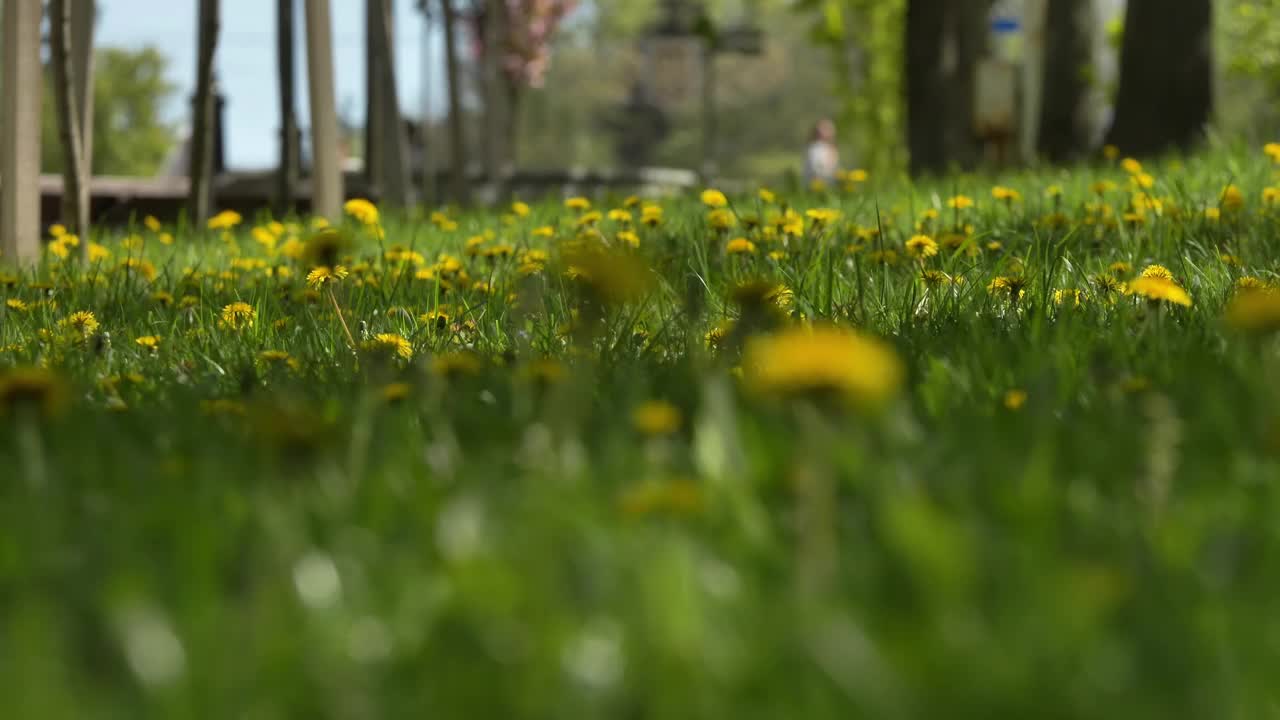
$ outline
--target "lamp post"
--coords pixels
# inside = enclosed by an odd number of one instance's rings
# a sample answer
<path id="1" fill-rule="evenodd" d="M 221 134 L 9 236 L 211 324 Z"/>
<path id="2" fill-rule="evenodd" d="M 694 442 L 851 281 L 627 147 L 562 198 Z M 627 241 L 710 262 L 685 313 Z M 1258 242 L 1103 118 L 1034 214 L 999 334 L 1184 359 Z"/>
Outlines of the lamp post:
<path id="1" fill-rule="evenodd" d="M 717 28 L 707 11 L 704 0 L 663 0 L 659 19 L 646 32 L 647 95 L 663 110 L 670 111 L 673 106 L 687 103 L 692 89 L 683 81 L 700 74 L 700 97 L 702 124 L 702 154 L 700 171 L 704 180 L 709 180 L 717 173 L 718 115 L 716 100 L 715 58 L 722 54 L 758 55 L 763 50 L 763 34 L 754 22 L 756 6 L 755 0 L 745 0 L 743 17 L 731 26 Z M 689 65 L 693 62 L 700 62 L 700 73 Z"/>

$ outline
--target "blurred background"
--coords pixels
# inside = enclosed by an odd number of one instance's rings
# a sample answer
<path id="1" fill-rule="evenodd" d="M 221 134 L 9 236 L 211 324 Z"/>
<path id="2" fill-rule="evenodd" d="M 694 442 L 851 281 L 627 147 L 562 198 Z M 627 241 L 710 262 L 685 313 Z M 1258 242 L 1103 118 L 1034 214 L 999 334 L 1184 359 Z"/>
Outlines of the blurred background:
<path id="1" fill-rule="evenodd" d="M 460 163 L 479 178 L 513 170 L 662 167 L 695 171 L 701 176 L 783 182 L 800 178 L 815 122 L 834 119 L 841 166 L 883 172 L 932 172 L 1085 157 L 1108 142 L 1137 155 L 1195 146 L 1206 130 L 1253 142 L 1276 135 L 1280 94 L 1280 0 L 744 0 L 337 0 L 333 5 L 335 79 L 345 168 L 376 183 L 380 154 L 406 155 L 426 194 L 445 167 Z M 183 175 L 197 75 L 200 16 L 198 0 L 96 0 L 93 174 L 117 176 Z M 217 103 L 215 172 L 268 172 L 281 165 L 281 78 L 294 77 L 298 153 L 307 165 L 306 62 L 301 0 L 222 0 L 213 75 Z M 46 81 L 42 170 L 53 175 L 62 167 L 51 87 Z M 404 121 L 404 151 L 380 147 L 377 116 L 391 107 Z M 293 34 L 291 68 L 281 58 L 282 21 Z M 380 57 L 391 59 L 394 93 L 383 90 Z M 387 35 L 369 20 L 384 11 Z"/>

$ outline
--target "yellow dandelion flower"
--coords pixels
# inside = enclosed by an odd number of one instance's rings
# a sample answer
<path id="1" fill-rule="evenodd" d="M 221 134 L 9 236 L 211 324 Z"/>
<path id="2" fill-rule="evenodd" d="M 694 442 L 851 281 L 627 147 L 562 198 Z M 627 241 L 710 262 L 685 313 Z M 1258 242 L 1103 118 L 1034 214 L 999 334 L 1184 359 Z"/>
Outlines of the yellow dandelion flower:
<path id="1" fill-rule="evenodd" d="M 158 351 L 161 340 L 161 336 L 151 335 L 144 336 L 141 336 L 135 339 L 136 344 L 146 350 L 153 352 Z"/>
<path id="2" fill-rule="evenodd" d="M 1141 273 L 1141 277 L 1146 278 L 1154 278 L 1171 281 L 1174 281 L 1174 277 L 1171 271 L 1167 268 L 1161 265 L 1153 264 L 1145 267 Z"/>
<path id="3" fill-rule="evenodd" d="M 228 329 L 237 330 L 252 327 L 257 317 L 256 309 L 244 301 L 237 301 L 224 306 L 221 311 L 221 324 Z"/>
<path id="4" fill-rule="evenodd" d="M 617 233 L 616 237 L 619 242 L 632 248 L 638 248 L 640 245 L 640 237 L 635 232 L 628 230 L 622 230 Z"/>
<path id="5" fill-rule="evenodd" d="M 440 377 L 453 378 L 478 375 L 483 365 L 480 357 L 476 353 L 469 351 L 460 351 L 437 355 L 432 360 L 432 372 Z"/>
<path id="6" fill-rule="evenodd" d="M 1059 289 L 1054 291 L 1053 296 L 1053 303 L 1058 306 L 1068 305 L 1076 308 L 1080 307 L 1085 297 L 1084 293 L 1078 289 Z"/>
<path id="7" fill-rule="evenodd" d="M 316 267 L 309 272 L 306 278 L 307 285 L 314 289 L 319 289 L 328 282 L 339 282 L 349 276 L 349 270 L 342 265 L 338 265 L 331 268 L 327 266 Z"/>
<path id="8" fill-rule="evenodd" d="M 896 394 L 904 379 L 904 369 L 895 351 L 880 340 L 840 327 L 821 326 L 785 330 L 775 334 L 752 339 L 748 344 L 743 365 L 749 386 L 761 392 L 786 395 L 825 393 L 841 396 L 868 406 L 882 405 Z"/>
<path id="9" fill-rule="evenodd" d="M 161 222 L 155 217 L 151 215 L 147 215 L 144 219 L 144 224 L 152 233 L 157 233 L 161 230 L 162 226 Z"/>
<path id="10" fill-rule="evenodd" d="M 722 209 L 713 210 L 707 214 L 707 221 L 710 226 L 717 230 L 724 231 L 730 229 L 737 223 L 734 214 L 727 209 Z"/>
<path id="11" fill-rule="evenodd" d="M 584 197 L 571 197 L 565 200 L 564 204 L 567 209 L 579 212 L 584 212 L 588 210 L 593 206 L 590 200 Z"/>
<path id="12" fill-rule="evenodd" d="M 23 312 L 27 311 L 29 307 L 27 303 L 17 298 L 10 298 L 6 300 L 6 308 L 15 312 Z"/>
<path id="13" fill-rule="evenodd" d="M 66 385 L 58 375 L 45 368 L 13 368 L 0 371 L 0 416 L 18 415 L 30 412 L 46 417 L 57 415 L 63 407 L 68 397 Z"/>
<path id="14" fill-rule="evenodd" d="M 762 203 L 767 204 L 772 204 L 776 202 L 776 194 L 767 188 L 758 188 L 757 196 Z"/>
<path id="15" fill-rule="evenodd" d="M 615 208 L 608 212 L 607 217 L 610 221 L 626 225 L 628 225 L 633 222 L 633 216 L 630 210 L 619 208 Z"/>
<path id="16" fill-rule="evenodd" d="M 908 255 L 913 258 L 924 259 L 938 255 L 939 250 L 937 242 L 927 235 L 920 234 L 912 237 L 906 242 L 905 247 Z"/>
<path id="17" fill-rule="evenodd" d="M 265 350 L 258 353 L 258 362 L 266 368 L 281 367 L 297 371 L 301 366 L 300 362 L 289 353 L 285 351 L 277 350 Z"/>
<path id="18" fill-rule="evenodd" d="M 555 237 L 556 232 L 554 227 L 547 225 L 535 228 L 532 232 L 533 236 L 547 239 Z"/>
<path id="19" fill-rule="evenodd" d="M 391 333 L 379 333 L 362 345 L 365 350 L 372 353 L 398 357 L 407 360 L 412 359 L 414 352 L 412 344 L 402 335 Z"/>
<path id="20" fill-rule="evenodd" d="M 746 238 L 740 237 L 729 241 L 726 246 L 726 252 L 731 255 L 754 254 L 757 250 L 755 244 Z"/>
<path id="21" fill-rule="evenodd" d="M 90 242 L 88 246 L 88 260 L 92 263 L 97 263 L 109 259 L 111 255 L 110 251 L 103 245 L 95 242 Z"/>
<path id="22" fill-rule="evenodd" d="M 1264 147 L 1264 153 L 1276 163 L 1280 163 L 1280 143 L 1274 142 L 1269 142 Z"/>
<path id="23" fill-rule="evenodd" d="M 1010 411 L 1018 411 L 1024 406 L 1028 398 L 1026 391 L 1019 389 L 1011 389 L 1005 393 L 1003 400 L 1003 404 L 1006 409 Z"/>
<path id="24" fill-rule="evenodd" d="M 512 202 L 511 209 L 512 213 L 518 217 L 523 218 L 528 217 L 531 212 L 530 206 L 526 203 L 519 201 Z"/>
<path id="25" fill-rule="evenodd" d="M 1192 307 L 1192 297 L 1180 286 L 1172 280 L 1156 276 L 1142 276 L 1129 283 L 1127 290 L 1128 294 L 1141 296 L 1153 302 L 1161 301 L 1186 307 Z"/>
<path id="26" fill-rule="evenodd" d="M 1280 329 L 1280 293 L 1267 289 L 1257 289 L 1237 293 L 1227 307 L 1224 318 L 1228 326 L 1236 330 L 1253 333 L 1270 333 Z"/>
<path id="27" fill-rule="evenodd" d="M 242 222 L 243 218 L 238 212 L 231 210 L 225 210 L 208 219 L 207 226 L 209 230 L 225 231 L 232 230 Z"/>
<path id="28" fill-rule="evenodd" d="M 836 222 L 841 216 L 841 211 L 830 208 L 814 208 L 806 211 L 805 216 L 816 226 L 824 226 Z"/>
<path id="29" fill-rule="evenodd" d="M 379 211 L 375 204 L 367 199 L 359 198 L 355 198 L 344 203 L 343 207 L 344 213 L 351 217 L 361 224 L 368 226 L 376 225 L 379 221 Z"/>
<path id="30" fill-rule="evenodd" d="M 1127 173 L 1131 175 L 1136 175 L 1143 172 L 1143 166 L 1140 161 L 1132 157 L 1128 157 L 1121 161 L 1121 168 Z"/>
<path id="31" fill-rule="evenodd" d="M 947 202 L 947 206 L 952 209 L 961 210 L 972 208 L 975 204 L 973 199 L 965 195 L 957 195 L 949 198 Z"/>
<path id="32" fill-rule="evenodd" d="M 1238 186 L 1231 184 L 1225 187 L 1221 194 L 1219 204 L 1222 210 L 1229 212 L 1234 212 L 1239 210 L 1245 205 L 1245 196 Z"/>
<path id="33" fill-rule="evenodd" d="M 992 196 L 995 200 L 1009 203 L 1020 202 L 1022 198 L 1020 192 L 1014 189 L 1002 186 L 994 186 L 991 191 Z"/>
<path id="34" fill-rule="evenodd" d="M 707 189 L 701 192 L 700 198 L 703 204 L 712 209 L 725 208 L 728 204 L 728 200 L 724 193 L 716 189 Z"/>
<path id="35" fill-rule="evenodd" d="M 384 401 L 394 404 L 402 401 L 409 397 L 412 391 L 412 386 L 404 382 L 393 382 L 383 387 L 380 393 Z"/>
<path id="36" fill-rule="evenodd" d="M 640 433 L 651 436 L 671 435 L 680 429 L 682 418 L 678 408 L 668 402 L 655 400 L 646 402 L 636 408 L 632 414 L 632 424 Z"/>
<path id="37" fill-rule="evenodd" d="M 93 312 L 89 311 L 77 311 L 59 321 L 59 325 L 74 334 L 85 339 L 92 337 L 97 331 L 100 325 Z"/>
<path id="38" fill-rule="evenodd" d="M 921 280 L 926 287 L 932 289 L 952 284 L 953 280 L 947 273 L 934 269 L 926 269 L 921 272 Z"/>
<path id="39" fill-rule="evenodd" d="M 1102 151 L 1105 158 L 1112 161 L 1116 160 L 1120 154 L 1119 148 L 1115 145 L 1111 144 L 1103 145 Z"/>

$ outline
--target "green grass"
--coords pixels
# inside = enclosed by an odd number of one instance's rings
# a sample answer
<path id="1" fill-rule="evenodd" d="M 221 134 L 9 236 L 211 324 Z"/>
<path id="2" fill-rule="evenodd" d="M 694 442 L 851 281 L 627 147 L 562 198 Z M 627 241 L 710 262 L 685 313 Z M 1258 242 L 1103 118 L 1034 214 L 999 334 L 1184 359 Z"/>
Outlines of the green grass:
<path id="1" fill-rule="evenodd" d="M 459 213 L 452 231 L 426 219 L 386 218 L 385 240 L 347 220 L 349 278 L 307 294 L 308 261 L 270 254 L 245 223 L 234 235 L 180 230 L 171 246 L 140 225 L 141 243 L 99 238 L 111 256 L 86 267 L 52 261 L 4 283 L 0 314 L 0 542 L 0 713 L 9 718 L 397 718 L 1269 717 L 1280 705 L 1280 613 L 1280 365 L 1273 340 L 1232 331 L 1221 318 L 1241 276 L 1275 282 L 1280 265 L 1280 211 L 1259 199 L 1277 177 L 1268 158 L 1238 151 L 1150 168 L 1164 210 L 1127 223 L 1127 174 L 1111 165 L 1000 178 L 1024 197 L 1010 206 L 991 199 L 991 180 L 962 176 L 913 187 L 875 180 L 857 191 L 789 197 L 798 208 L 837 207 L 842 219 L 781 244 L 741 225 L 720 236 L 695 198 L 667 201 L 660 227 L 637 227 L 638 250 L 616 242 L 617 222 L 603 218 L 604 263 L 565 250 L 577 214 L 548 202 L 525 218 Z M 903 364 L 905 380 L 886 406 L 847 403 L 820 388 L 787 396 L 761 391 L 739 351 L 772 328 L 809 323 L 848 325 L 884 339 Z M 934 237 L 956 224 L 946 198 L 959 192 L 975 198 L 964 245 L 927 261 L 959 282 L 929 290 L 902 246 L 924 209 L 938 209 Z M 1094 276 L 1114 271 L 1127 281 L 1153 262 L 1166 266 L 1195 301 L 1189 308 L 1100 292 Z M 682 420 L 671 435 L 645 436 L 632 423 L 634 409 L 654 399 L 673 404 Z M 789 304 L 742 312 L 732 288 L 757 278 L 790 289 Z M 16 397 L 17 367 L 50 368 L 32 391 L 65 392 L 49 411 Z M 513 257 L 466 257 L 463 243 L 490 229 Z M 411 361 L 363 347 L 377 333 L 398 333 L 412 344 Z M 470 278 L 415 278 L 443 252 L 459 258 Z M 240 300 L 255 307 L 254 325 L 235 331 L 219 322 L 223 307 Z M 1244 191 L 1244 208 L 1207 221 L 1229 182 Z M 87 339 L 58 324 L 75 311 L 92 311 L 100 327 Z M 1046 223 L 1048 184 L 1063 185 L 1063 226 Z M 1119 221 L 1102 222 L 1090 184 L 1103 178 L 1121 186 L 1101 197 Z M 987 287 L 999 275 L 1027 281 L 1018 302 Z M 424 256 L 399 273 L 385 253 L 397 244 Z M 772 213 L 752 195 L 731 199 L 740 217 Z M 726 239 L 752 237 L 756 256 L 725 256 Z M 542 271 L 520 277 L 527 249 L 549 251 Z M 1054 304 L 1055 290 L 1084 290 L 1081 307 Z M 265 350 L 286 351 L 298 367 L 263 363 Z M 568 262 L 586 263 L 593 279 L 567 278 Z M 353 351 L 332 306 L 338 302 L 359 348 Z M 874 261 L 884 249 L 897 249 L 897 265 Z M 149 268 L 121 269 L 130 256 L 147 260 Z M 155 353 L 134 339 L 161 336 Z"/>

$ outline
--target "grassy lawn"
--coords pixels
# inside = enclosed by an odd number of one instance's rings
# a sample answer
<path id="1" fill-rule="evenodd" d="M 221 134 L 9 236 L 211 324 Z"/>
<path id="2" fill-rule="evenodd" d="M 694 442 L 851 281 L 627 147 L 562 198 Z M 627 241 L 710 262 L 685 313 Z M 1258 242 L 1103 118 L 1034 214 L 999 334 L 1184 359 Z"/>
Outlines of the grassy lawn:
<path id="1" fill-rule="evenodd" d="M 145 224 L 95 241 L 55 238 L 37 272 L 0 271 L 0 712 L 7 718 L 612 718 L 1267 717 L 1280 707 L 1280 355 L 1268 333 L 1280 319 L 1280 147 L 1141 166 L 1119 162 L 993 178 L 957 177 L 914 185 L 859 176 L 818 192 L 535 204 L 492 213 L 387 214 L 357 202 L 334 224 L 220 216 L 209 230 Z"/>

